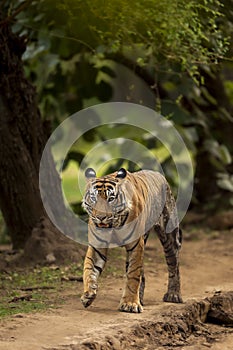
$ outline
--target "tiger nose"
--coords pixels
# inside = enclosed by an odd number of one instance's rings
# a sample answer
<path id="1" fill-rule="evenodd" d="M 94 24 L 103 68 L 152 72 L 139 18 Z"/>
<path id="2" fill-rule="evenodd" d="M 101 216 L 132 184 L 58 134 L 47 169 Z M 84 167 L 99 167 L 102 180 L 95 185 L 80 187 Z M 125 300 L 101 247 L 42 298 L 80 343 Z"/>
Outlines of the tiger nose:
<path id="1" fill-rule="evenodd" d="M 104 215 L 99 214 L 101 215 L 96 215 L 96 216 L 98 220 L 103 221 L 106 217 L 105 213 Z"/>

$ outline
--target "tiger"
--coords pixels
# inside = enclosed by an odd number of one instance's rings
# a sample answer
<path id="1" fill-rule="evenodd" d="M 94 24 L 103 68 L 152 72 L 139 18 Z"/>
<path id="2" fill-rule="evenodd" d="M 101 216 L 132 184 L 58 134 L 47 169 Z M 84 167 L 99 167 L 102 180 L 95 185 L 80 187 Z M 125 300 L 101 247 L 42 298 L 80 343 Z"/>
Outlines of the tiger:
<path id="1" fill-rule="evenodd" d="M 88 247 L 84 261 L 83 274 L 83 284 L 84 290 L 80 300 L 85 308 L 90 306 L 96 297 L 98 288 L 98 279 L 105 266 L 109 248 L 116 245 L 126 247 L 126 280 L 119 306 L 120 311 L 140 314 L 143 310 L 143 298 L 145 286 L 145 279 L 143 262 L 144 250 L 149 234 L 152 229 L 156 231 L 163 248 L 166 260 L 168 272 L 168 288 L 163 298 L 163 302 L 183 303 L 180 289 L 179 256 L 182 240 L 182 235 L 179 225 L 176 204 L 169 185 L 162 173 L 149 170 L 142 170 L 132 173 L 123 168 L 113 173 L 98 178 L 94 169 L 90 168 L 85 170 L 86 188 L 81 204 L 88 215 Z"/>

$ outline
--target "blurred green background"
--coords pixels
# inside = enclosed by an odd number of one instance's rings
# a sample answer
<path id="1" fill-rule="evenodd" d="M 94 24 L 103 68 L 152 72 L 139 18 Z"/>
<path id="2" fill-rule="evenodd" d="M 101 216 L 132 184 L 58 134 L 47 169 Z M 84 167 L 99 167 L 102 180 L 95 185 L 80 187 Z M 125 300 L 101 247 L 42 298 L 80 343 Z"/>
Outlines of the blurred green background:
<path id="1" fill-rule="evenodd" d="M 191 1 L 148 0 L 142 1 L 109 1 L 95 0 L 91 1 L 67 0 L 59 2 L 54 0 L 40 1 L 26 1 L 16 0 L 12 6 L 10 1 L 5 1 L 4 6 L 13 12 L 17 10 L 12 27 L 15 34 L 27 37 L 27 48 L 23 56 L 26 77 L 36 86 L 41 117 L 49 124 L 48 134 L 52 132 L 63 120 L 74 113 L 95 104 L 114 101 L 131 102 L 149 107 L 164 116 L 172 122 L 182 137 L 191 154 L 195 171 L 195 183 L 191 208 L 206 212 L 233 208 L 233 167 L 232 163 L 233 145 L 232 141 L 233 129 L 233 53 L 232 49 L 233 5 L 231 0 Z M 64 196 L 77 212 L 81 212 L 80 203 L 82 195 L 78 188 L 78 169 L 86 154 L 101 142 L 109 139 L 122 137 L 131 139 L 142 144 L 154 154 L 175 192 L 178 184 L 177 173 L 171 156 L 164 146 L 156 139 L 148 136 L 144 130 L 120 126 L 112 128 L 104 126 L 93 129 L 83 135 L 71 148 L 63 165 L 62 180 Z M 118 158 L 116 149 L 116 158 L 105 163 L 99 175 L 113 171 L 123 166 L 133 172 L 146 164 L 135 164 L 127 160 Z M 106 152 L 103 159 L 99 157 L 100 164 L 109 157 Z M 4 220 L 0 216 L 0 226 Z"/>

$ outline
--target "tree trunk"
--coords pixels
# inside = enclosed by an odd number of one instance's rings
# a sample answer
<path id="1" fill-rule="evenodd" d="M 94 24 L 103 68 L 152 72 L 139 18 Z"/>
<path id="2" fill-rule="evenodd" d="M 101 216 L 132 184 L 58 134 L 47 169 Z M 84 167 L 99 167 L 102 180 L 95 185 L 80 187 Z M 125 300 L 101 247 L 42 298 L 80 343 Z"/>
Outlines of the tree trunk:
<path id="1" fill-rule="evenodd" d="M 32 231 L 42 216 L 46 216 L 40 194 L 39 187 L 39 166 L 40 160 L 46 141 L 45 133 L 43 129 L 43 123 L 37 105 L 35 89 L 25 77 L 21 57 L 26 48 L 24 38 L 14 35 L 8 25 L 2 18 L 0 14 L 0 83 L 0 207 L 10 236 L 13 244 L 13 248 L 23 248 L 26 242 L 31 235 Z M 60 181 L 57 173 L 53 190 L 58 200 L 62 200 Z M 53 162 L 53 172 L 56 172 Z"/>

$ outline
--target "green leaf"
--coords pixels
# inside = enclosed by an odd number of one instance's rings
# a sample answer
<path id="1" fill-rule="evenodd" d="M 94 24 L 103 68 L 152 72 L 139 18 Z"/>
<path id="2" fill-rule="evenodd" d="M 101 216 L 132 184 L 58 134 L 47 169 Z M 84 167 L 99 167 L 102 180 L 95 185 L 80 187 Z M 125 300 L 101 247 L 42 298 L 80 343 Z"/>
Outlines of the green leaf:
<path id="1" fill-rule="evenodd" d="M 221 145 L 219 148 L 219 151 L 220 157 L 224 164 L 227 165 L 231 164 L 232 160 L 231 154 L 230 153 L 228 149 L 225 145 Z"/>
<path id="2" fill-rule="evenodd" d="M 232 158 L 230 153 L 228 149 L 225 145 L 219 145 L 218 141 L 217 141 L 213 139 L 209 139 L 204 142 L 204 149 L 206 150 L 215 157 L 219 160 L 225 165 L 227 165 L 231 163 L 232 162 Z"/>
<path id="3" fill-rule="evenodd" d="M 231 176 L 228 174 L 223 174 L 225 173 L 221 174 L 222 173 L 218 174 L 219 178 L 217 181 L 218 186 L 223 189 L 228 191 L 233 192 L 233 176 Z"/>

